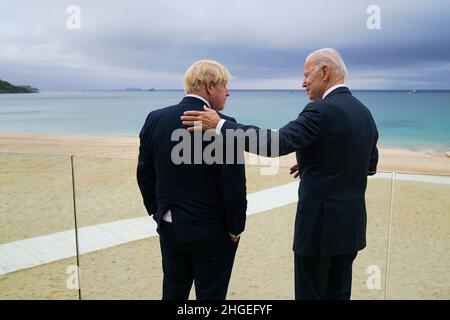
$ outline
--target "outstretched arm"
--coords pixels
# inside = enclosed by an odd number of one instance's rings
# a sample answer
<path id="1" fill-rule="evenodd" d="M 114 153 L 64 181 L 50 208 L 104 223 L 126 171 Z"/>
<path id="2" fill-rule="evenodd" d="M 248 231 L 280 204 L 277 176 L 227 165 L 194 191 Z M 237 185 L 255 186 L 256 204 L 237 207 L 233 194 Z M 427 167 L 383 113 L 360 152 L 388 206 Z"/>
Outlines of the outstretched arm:
<path id="1" fill-rule="evenodd" d="M 267 129 L 262 129 L 258 127 L 249 125 L 244 125 L 228 121 L 221 120 L 220 116 L 214 110 L 204 107 L 205 111 L 187 111 L 181 118 L 183 124 L 189 126 L 188 131 L 216 129 L 221 121 L 223 122 L 220 132 L 225 136 L 224 142 L 240 140 L 245 142 L 245 151 L 265 156 L 274 157 L 281 156 L 304 148 L 310 145 L 319 138 L 321 121 L 319 109 L 312 104 L 308 104 L 295 120 L 290 122 L 279 130 L 275 131 Z M 233 135 L 231 138 L 227 135 Z"/>

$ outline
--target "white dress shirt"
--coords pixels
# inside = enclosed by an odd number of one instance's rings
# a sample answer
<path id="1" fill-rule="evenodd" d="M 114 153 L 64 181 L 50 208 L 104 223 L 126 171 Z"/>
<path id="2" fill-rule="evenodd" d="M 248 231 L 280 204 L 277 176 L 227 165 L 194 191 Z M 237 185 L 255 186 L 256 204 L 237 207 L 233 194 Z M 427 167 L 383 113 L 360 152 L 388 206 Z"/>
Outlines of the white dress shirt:
<path id="1" fill-rule="evenodd" d="M 212 108 L 210 107 L 210 103 L 204 98 L 198 95 L 194 94 L 187 94 L 186 97 L 192 97 L 197 98 L 201 100 L 206 104 L 208 108 Z"/>
<path id="2" fill-rule="evenodd" d="M 341 83 L 342 84 L 338 84 L 331 87 L 327 90 L 325 92 L 323 95 L 322 99 L 323 99 L 330 93 L 334 90 L 341 87 L 348 87 L 345 84 Z"/>

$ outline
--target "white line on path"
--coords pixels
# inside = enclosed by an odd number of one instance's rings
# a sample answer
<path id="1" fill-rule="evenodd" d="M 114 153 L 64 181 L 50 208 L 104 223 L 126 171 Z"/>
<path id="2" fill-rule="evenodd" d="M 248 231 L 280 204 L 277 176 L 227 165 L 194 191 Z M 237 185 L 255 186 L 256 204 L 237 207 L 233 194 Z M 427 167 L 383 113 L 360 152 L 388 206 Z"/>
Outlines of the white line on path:
<path id="1" fill-rule="evenodd" d="M 76 256 L 75 239 L 74 229 L 7 243 L 0 245 L 0 275 L 72 257 Z M 150 216 L 139 218 L 127 219 L 80 228 L 78 230 L 80 255 L 108 248 L 129 242 L 143 239 L 157 235 L 156 230 L 156 224 Z M 247 215 L 259 213 L 288 205 L 297 201 L 298 180 L 294 182 L 252 193 L 247 196 L 248 202 Z M 417 181 L 429 183 L 450 184 L 450 177 L 397 174 L 397 180 Z M 380 173 L 373 178 L 390 179 L 391 174 Z"/>

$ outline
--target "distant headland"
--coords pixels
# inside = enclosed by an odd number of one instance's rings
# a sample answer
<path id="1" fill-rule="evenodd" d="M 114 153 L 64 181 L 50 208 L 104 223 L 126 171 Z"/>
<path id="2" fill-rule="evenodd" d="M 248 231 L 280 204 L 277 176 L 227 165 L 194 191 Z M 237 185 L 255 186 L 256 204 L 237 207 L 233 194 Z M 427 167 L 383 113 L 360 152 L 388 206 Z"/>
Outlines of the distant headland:
<path id="1" fill-rule="evenodd" d="M 0 79 L 0 94 L 13 93 L 37 93 L 40 91 L 39 90 L 30 86 L 24 85 L 16 86 L 6 81 L 4 81 Z"/>
<path id="2" fill-rule="evenodd" d="M 155 89 L 153 88 L 148 89 L 134 88 L 126 88 L 121 91 L 134 91 L 132 92 L 137 91 L 155 91 Z"/>

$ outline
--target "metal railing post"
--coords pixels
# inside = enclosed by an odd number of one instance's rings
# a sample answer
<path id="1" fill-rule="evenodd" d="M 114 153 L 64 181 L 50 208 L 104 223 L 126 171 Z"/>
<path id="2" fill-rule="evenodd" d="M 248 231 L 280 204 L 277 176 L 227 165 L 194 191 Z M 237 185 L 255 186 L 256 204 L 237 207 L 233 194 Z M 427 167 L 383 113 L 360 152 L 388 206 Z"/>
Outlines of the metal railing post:
<path id="1" fill-rule="evenodd" d="M 72 154 L 71 156 L 71 162 L 72 180 L 73 202 L 74 221 L 75 227 L 75 235 L 76 247 L 77 269 L 78 293 L 78 297 L 80 301 L 81 299 L 81 289 L 80 272 L 79 251 L 78 230 L 77 220 L 76 207 L 75 183 L 74 169 L 73 160 L 74 156 Z"/>
<path id="2" fill-rule="evenodd" d="M 385 287 L 384 300 L 386 300 L 388 295 L 389 275 L 390 258 L 391 244 L 392 219 L 393 212 L 394 196 L 395 181 L 396 177 L 396 172 L 392 172 L 391 187 L 391 192 L 390 199 L 391 197 L 389 212 L 388 236 L 387 250 L 386 265 Z"/>

